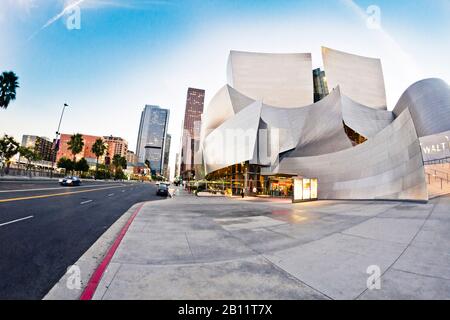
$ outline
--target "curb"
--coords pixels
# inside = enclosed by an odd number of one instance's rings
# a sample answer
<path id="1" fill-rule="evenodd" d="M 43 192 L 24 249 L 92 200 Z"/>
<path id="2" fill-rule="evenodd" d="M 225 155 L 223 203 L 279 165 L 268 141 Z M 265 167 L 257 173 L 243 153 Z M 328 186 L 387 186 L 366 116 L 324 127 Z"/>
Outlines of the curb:
<path id="1" fill-rule="evenodd" d="M 68 288 L 67 283 L 69 283 L 71 275 L 69 272 L 65 273 L 55 285 L 50 290 L 42 300 L 78 300 L 89 282 L 92 276 L 126 225 L 137 209 L 143 206 L 145 202 L 133 204 L 114 224 L 112 224 L 97 240 L 73 265 L 78 267 L 81 272 L 81 287 L 77 288 Z M 68 266 L 69 268 L 73 266 Z"/>
<path id="2" fill-rule="evenodd" d="M 114 242 L 101 262 L 92 275 L 87 285 L 84 290 L 79 299 L 82 300 L 91 300 L 105 271 L 114 255 L 122 240 L 127 232 L 129 227 L 133 221 L 144 205 L 146 203 L 141 203 L 129 219 L 116 238 Z"/>

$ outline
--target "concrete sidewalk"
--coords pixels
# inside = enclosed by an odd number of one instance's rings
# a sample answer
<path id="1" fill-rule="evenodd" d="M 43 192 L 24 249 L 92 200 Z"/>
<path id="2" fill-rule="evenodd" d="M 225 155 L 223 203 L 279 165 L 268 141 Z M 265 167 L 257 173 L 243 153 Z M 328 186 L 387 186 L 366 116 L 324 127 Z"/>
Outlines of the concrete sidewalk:
<path id="1" fill-rule="evenodd" d="M 296 204 L 243 201 L 226 198 L 209 198 L 195 197 L 178 191 L 171 200 L 146 203 L 132 224 L 107 269 L 94 295 L 94 299 L 450 299 L 450 197 L 437 198 L 426 204 L 373 201 L 324 201 Z M 379 266 L 382 274 L 379 290 L 367 290 L 367 268 L 372 265 Z"/>

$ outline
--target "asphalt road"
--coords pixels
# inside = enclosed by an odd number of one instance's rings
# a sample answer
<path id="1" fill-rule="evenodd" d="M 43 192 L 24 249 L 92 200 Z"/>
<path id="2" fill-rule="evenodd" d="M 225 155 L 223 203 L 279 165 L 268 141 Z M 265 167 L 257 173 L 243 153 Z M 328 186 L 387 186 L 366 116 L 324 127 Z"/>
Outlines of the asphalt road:
<path id="1" fill-rule="evenodd" d="M 0 181 L 0 299 L 41 299 L 64 274 L 68 266 L 73 265 L 111 225 L 136 202 L 164 199 L 155 196 L 156 186 L 146 183 L 129 183 L 85 182 L 79 187 L 61 187 L 55 181 L 39 182 L 12 182 Z"/>

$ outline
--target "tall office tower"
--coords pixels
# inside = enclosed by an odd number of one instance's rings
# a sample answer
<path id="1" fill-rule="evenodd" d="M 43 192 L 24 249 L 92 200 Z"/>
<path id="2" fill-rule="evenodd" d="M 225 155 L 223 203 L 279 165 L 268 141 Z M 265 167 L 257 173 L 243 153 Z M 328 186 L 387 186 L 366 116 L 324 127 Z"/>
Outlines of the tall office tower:
<path id="1" fill-rule="evenodd" d="M 127 157 L 128 147 L 128 143 L 125 139 L 118 137 L 108 136 L 104 136 L 103 139 L 108 148 L 107 150 L 110 156 L 112 157 L 115 155 L 119 155 L 123 157 Z"/>
<path id="2" fill-rule="evenodd" d="M 180 173 L 184 179 L 188 179 L 194 175 L 195 175 L 195 165 L 194 156 L 196 151 L 198 151 L 198 146 L 200 138 L 201 116 L 203 112 L 205 95 L 205 90 L 192 88 L 188 88 L 182 137 L 182 143 L 180 167 Z"/>
<path id="3" fill-rule="evenodd" d="M 23 135 L 22 140 L 21 146 L 23 146 L 32 149 L 39 154 L 43 161 L 47 161 L 50 162 L 55 160 L 55 154 L 52 148 L 53 146 L 53 142 L 46 138 L 32 135 Z"/>
<path id="4" fill-rule="evenodd" d="M 170 111 L 153 105 L 146 105 L 143 111 L 142 111 L 138 136 L 136 153 L 138 158 L 138 161 L 144 163 L 147 159 L 150 163 L 152 174 L 157 174 L 162 175 L 164 168 L 164 151 Z"/>
<path id="5" fill-rule="evenodd" d="M 171 139 L 171 135 L 167 133 L 165 142 L 164 159 L 164 166 L 163 175 L 168 181 L 170 178 L 169 161 L 170 151 Z"/>
<path id="6" fill-rule="evenodd" d="M 175 164 L 174 178 L 177 179 L 179 177 L 180 173 L 180 153 L 176 153 Z"/>
<path id="7" fill-rule="evenodd" d="M 321 69 L 319 68 L 313 70 L 313 76 L 314 96 L 314 102 L 320 101 L 322 99 L 329 94 L 327 82 L 325 74 L 325 71 L 321 71 Z"/>

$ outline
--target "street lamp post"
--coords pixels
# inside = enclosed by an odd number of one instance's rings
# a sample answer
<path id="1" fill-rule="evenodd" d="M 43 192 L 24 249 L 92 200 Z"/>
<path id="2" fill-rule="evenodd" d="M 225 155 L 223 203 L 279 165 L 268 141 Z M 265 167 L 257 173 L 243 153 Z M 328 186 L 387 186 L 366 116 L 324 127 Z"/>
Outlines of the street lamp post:
<path id="1" fill-rule="evenodd" d="M 54 153 L 52 156 L 51 173 L 51 177 L 53 177 L 54 165 L 56 158 L 59 146 L 58 144 L 58 140 L 60 136 L 60 128 L 62 121 L 65 109 L 69 105 L 66 103 L 64 103 L 60 118 L 58 126 L 56 133 L 55 144 L 54 149 Z"/>

